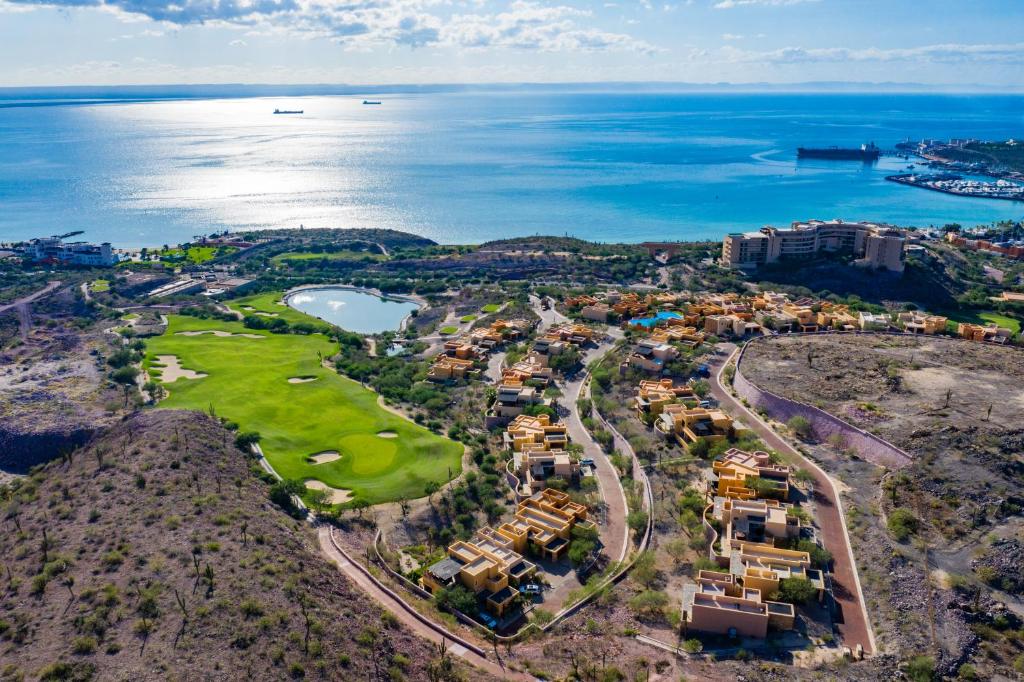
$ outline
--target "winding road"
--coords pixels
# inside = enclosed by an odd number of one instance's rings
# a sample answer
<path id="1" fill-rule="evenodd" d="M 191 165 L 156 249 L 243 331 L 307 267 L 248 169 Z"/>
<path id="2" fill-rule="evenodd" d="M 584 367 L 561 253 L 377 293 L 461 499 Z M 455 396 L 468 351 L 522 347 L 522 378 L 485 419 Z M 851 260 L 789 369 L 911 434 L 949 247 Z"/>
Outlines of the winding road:
<path id="1" fill-rule="evenodd" d="M 738 353 L 738 347 L 730 343 L 718 344 L 719 353 L 711 363 L 715 377 L 711 384 L 712 395 L 735 416 L 743 415 L 744 422 L 770 447 L 788 456 L 803 466 L 814 478 L 814 494 L 816 506 L 816 520 L 820 528 L 824 545 L 833 555 L 832 589 L 838 612 L 838 627 L 845 645 L 853 649 L 860 643 L 865 653 L 873 653 L 876 648 L 858 575 L 839 494 L 831 478 L 819 467 L 781 437 L 755 413 L 747 408 L 729 392 L 723 379 L 724 369 Z"/>
<path id="2" fill-rule="evenodd" d="M 583 456 L 595 462 L 595 474 L 602 497 L 605 502 L 605 520 L 601 527 L 601 539 L 604 549 L 611 561 L 622 562 L 628 553 L 627 501 L 617 471 L 603 450 L 593 439 L 583 424 L 577 405 L 586 385 L 589 373 L 585 371 L 563 384 L 563 393 L 566 397 L 568 413 L 565 423 L 571 441 L 583 447 Z M 615 342 L 607 340 L 583 353 L 584 366 L 589 367 L 601 359 L 613 346 Z"/>

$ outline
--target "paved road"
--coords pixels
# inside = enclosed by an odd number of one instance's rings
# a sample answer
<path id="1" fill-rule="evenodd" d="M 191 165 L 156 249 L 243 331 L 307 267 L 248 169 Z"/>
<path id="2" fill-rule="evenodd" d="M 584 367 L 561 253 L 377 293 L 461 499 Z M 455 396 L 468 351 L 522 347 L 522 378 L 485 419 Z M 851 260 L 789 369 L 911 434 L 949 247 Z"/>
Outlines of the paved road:
<path id="1" fill-rule="evenodd" d="M 545 331 L 555 324 L 560 324 L 568 321 L 568 318 L 555 310 L 554 305 L 546 310 L 542 307 L 540 298 L 530 294 L 529 299 L 534 311 L 541 319 L 537 330 L 541 332 Z"/>
<path id="2" fill-rule="evenodd" d="M 506 355 L 506 351 L 497 351 L 491 353 L 488 359 L 487 368 L 485 374 L 487 380 L 496 385 L 501 384 L 502 374 L 502 368 Z"/>
<path id="3" fill-rule="evenodd" d="M 0 314 L 9 310 L 29 304 L 47 295 L 60 286 L 61 281 L 50 281 L 47 286 L 42 289 L 14 301 L 8 304 L 0 305 Z"/>
<path id="4" fill-rule="evenodd" d="M 331 536 L 332 529 L 326 525 L 317 530 L 322 553 L 337 565 L 339 570 L 380 605 L 400 620 L 405 628 L 420 637 L 435 643 L 446 642 L 450 653 L 461 658 L 468 663 L 504 680 L 515 680 L 532 681 L 532 677 L 509 670 L 500 663 L 495 662 L 460 643 L 466 640 L 446 630 L 441 626 L 428 620 L 400 598 L 397 593 L 383 589 L 376 581 L 371 578 L 365 569 L 347 558 L 340 550 Z"/>
<path id="5" fill-rule="evenodd" d="M 803 466 L 814 478 L 814 491 L 816 506 L 816 516 L 824 545 L 834 556 L 832 581 L 834 597 L 840 612 L 838 625 L 844 644 L 852 649 L 859 643 L 867 654 L 875 650 L 873 634 L 871 630 L 840 500 L 834 485 L 826 473 L 782 438 L 756 414 L 747 408 L 729 393 L 722 378 L 724 368 L 739 350 L 734 344 L 719 344 L 719 354 L 711 364 L 715 369 L 715 379 L 711 383 L 711 391 L 715 398 L 733 414 L 743 416 L 743 420 L 769 447 L 789 455 Z"/>
<path id="6" fill-rule="evenodd" d="M 601 538 L 605 552 L 612 561 L 622 561 L 628 552 L 628 528 L 626 524 L 627 503 L 617 471 L 600 446 L 596 443 L 583 425 L 577 407 L 577 403 L 585 384 L 587 373 L 583 372 L 571 381 L 565 382 L 562 388 L 569 414 L 565 421 L 570 440 L 584 448 L 584 457 L 593 459 L 595 463 L 595 473 L 601 493 L 606 505 L 605 523 L 601 527 Z M 587 350 L 583 357 L 584 366 L 589 366 L 598 360 L 612 348 L 613 342 L 607 341 L 598 346 Z"/>

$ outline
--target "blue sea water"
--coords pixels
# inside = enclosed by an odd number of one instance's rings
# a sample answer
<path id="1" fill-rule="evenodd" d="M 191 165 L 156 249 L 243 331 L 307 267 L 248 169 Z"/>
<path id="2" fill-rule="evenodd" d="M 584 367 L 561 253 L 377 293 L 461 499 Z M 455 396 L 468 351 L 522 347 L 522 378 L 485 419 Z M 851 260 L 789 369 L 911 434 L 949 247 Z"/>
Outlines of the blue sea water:
<path id="1" fill-rule="evenodd" d="M 0 105 L 0 242 L 80 229 L 90 241 L 110 240 L 118 246 L 161 245 L 224 229 L 296 227 L 373 227 L 406 230 L 446 243 L 475 243 L 497 238 L 544 233 L 607 241 L 671 240 L 721 237 L 724 233 L 812 218 L 872 219 L 906 225 L 977 224 L 1024 217 L 1021 203 L 956 197 L 888 183 L 883 176 L 905 168 L 906 162 L 888 157 L 868 166 L 855 162 L 797 161 L 794 150 L 801 145 L 857 145 L 871 140 L 886 148 L 908 137 L 1024 138 L 1024 97 L 971 95 L 508 93 L 471 92 L 380 95 L 382 106 L 363 106 L 360 96 L 214 99 L 20 107 Z M 302 116 L 273 116 L 274 108 L 304 109 Z"/>

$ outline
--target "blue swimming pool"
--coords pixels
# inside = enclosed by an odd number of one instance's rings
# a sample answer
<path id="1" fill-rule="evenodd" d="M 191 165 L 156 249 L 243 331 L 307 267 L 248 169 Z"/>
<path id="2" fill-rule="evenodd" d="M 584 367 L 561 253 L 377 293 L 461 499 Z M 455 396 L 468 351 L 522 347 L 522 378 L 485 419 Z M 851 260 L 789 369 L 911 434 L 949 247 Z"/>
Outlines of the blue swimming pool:
<path id="1" fill-rule="evenodd" d="M 665 320 L 672 319 L 676 319 L 682 317 L 680 314 L 670 311 L 659 311 L 657 314 L 651 317 L 641 318 L 634 318 L 629 321 L 629 325 L 635 325 L 647 327 L 652 327 Z"/>

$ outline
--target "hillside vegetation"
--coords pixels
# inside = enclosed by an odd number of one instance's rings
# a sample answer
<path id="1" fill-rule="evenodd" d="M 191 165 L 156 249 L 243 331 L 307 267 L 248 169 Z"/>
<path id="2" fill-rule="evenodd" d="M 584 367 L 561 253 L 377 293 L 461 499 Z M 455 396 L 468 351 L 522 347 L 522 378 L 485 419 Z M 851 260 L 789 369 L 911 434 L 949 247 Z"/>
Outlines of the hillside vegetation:
<path id="1" fill-rule="evenodd" d="M 429 644 L 404 631 L 317 553 L 314 536 L 306 524 L 292 520 L 269 502 L 266 485 L 249 471 L 250 462 L 232 445 L 233 436 L 212 419 L 198 413 L 162 410 L 139 413 L 110 429 L 89 446 L 35 471 L 32 475 L 0 490 L 0 675 L 1 679 L 90 680 L 334 679 L 355 680 L 426 679 L 437 654 Z"/>

